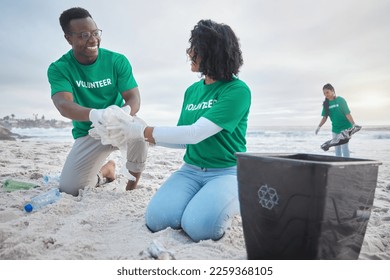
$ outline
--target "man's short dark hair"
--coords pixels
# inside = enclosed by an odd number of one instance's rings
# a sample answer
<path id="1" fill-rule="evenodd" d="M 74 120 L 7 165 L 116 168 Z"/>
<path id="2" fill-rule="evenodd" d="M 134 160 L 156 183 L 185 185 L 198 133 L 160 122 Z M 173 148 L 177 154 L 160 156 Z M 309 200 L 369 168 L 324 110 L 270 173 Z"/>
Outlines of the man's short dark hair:
<path id="1" fill-rule="evenodd" d="M 74 7 L 64 11 L 61 15 L 59 19 L 60 24 L 62 29 L 64 32 L 65 33 L 69 33 L 70 31 L 69 29 L 70 21 L 74 19 L 79 19 L 88 18 L 88 17 L 92 18 L 92 17 L 88 11 L 86 9 L 78 7 Z"/>

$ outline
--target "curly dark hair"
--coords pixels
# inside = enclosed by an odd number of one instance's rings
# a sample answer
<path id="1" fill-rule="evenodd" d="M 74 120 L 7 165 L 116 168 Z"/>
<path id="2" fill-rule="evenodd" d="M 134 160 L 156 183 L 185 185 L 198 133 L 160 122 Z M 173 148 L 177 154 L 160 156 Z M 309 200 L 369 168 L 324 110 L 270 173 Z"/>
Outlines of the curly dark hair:
<path id="1" fill-rule="evenodd" d="M 191 52 L 191 60 L 195 62 L 198 57 L 200 58 L 199 70 L 202 75 L 206 75 L 215 80 L 222 80 L 229 81 L 233 79 L 233 75 L 237 75 L 241 66 L 243 65 L 242 53 L 240 48 L 239 41 L 232 29 L 227 25 L 217 23 L 211 20 L 200 20 L 191 32 L 191 35 L 189 40 L 190 46 L 187 50 L 188 56 Z"/>
<path id="2" fill-rule="evenodd" d="M 81 19 L 89 17 L 92 18 L 91 14 L 85 9 L 83 8 L 78 7 L 74 7 L 64 11 L 60 16 L 59 20 L 61 27 L 65 34 L 70 32 L 69 27 L 70 21 L 74 19 Z"/>

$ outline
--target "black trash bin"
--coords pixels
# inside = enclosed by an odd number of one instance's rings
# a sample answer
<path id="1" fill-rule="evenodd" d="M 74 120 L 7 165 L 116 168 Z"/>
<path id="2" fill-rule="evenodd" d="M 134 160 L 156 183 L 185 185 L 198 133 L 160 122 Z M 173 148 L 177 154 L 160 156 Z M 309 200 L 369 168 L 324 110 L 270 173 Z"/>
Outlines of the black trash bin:
<path id="1" fill-rule="evenodd" d="M 370 160 L 306 154 L 271 154 L 237 153 L 239 197 L 245 243 L 248 259 L 358 259 L 372 207 L 376 188 L 379 162 Z"/>

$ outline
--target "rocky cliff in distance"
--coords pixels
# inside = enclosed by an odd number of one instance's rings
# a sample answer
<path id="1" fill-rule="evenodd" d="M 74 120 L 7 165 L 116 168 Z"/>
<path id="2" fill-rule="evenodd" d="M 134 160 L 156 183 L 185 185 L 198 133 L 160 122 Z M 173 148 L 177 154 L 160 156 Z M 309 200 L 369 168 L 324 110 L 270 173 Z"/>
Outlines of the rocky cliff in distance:
<path id="1" fill-rule="evenodd" d="M 20 135 L 13 133 L 8 129 L 0 125 L 0 140 L 15 140 L 20 137 Z"/>

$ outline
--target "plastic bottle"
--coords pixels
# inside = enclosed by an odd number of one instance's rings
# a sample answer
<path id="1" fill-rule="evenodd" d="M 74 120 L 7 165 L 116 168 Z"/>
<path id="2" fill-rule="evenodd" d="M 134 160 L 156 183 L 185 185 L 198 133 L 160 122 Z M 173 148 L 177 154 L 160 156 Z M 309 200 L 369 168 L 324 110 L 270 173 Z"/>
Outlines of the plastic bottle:
<path id="1" fill-rule="evenodd" d="M 44 184 L 46 185 L 50 183 L 59 183 L 60 179 L 60 174 L 56 174 L 58 175 L 44 175 L 43 178 Z"/>
<path id="2" fill-rule="evenodd" d="M 29 203 L 25 204 L 24 208 L 26 212 L 36 211 L 37 210 L 45 206 L 55 202 L 59 200 L 61 198 L 61 194 L 58 188 L 54 188 L 46 192 L 32 198 Z"/>
<path id="3" fill-rule="evenodd" d="M 23 190 L 27 190 L 32 188 L 39 187 L 39 185 L 34 183 L 27 182 L 10 179 L 8 179 L 4 182 L 4 186 L 3 186 L 6 191 Z"/>

